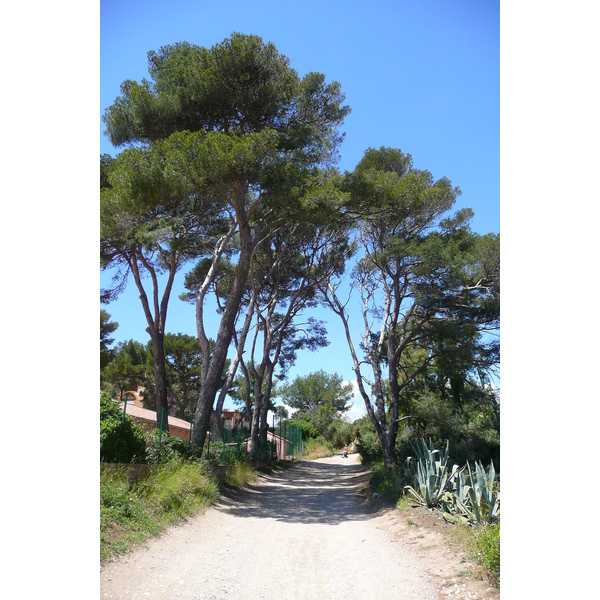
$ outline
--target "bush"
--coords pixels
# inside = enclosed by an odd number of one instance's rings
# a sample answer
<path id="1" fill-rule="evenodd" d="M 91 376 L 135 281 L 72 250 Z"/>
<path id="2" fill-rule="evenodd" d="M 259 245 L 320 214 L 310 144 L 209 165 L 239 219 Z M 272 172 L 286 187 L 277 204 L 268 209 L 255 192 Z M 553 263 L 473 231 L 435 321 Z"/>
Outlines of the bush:
<path id="1" fill-rule="evenodd" d="M 167 432 L 163 431 L 161 436 L 160 429 L 156 428 L 151 431 L 145 433 L 145 440 L 148 464 L 166 463 L 176 459 L 183 459 L 198 458 L 199 449 L 193 445 L 191 448 L 189 442 Z M 159 459 L 159 441 L 160 443 L 160 462 Z"/>
<path id="2" fill-rule="evenodd" d="M 412 453 L 412 446 L 418 443 L 422 438 L 431 439 L 436 447 L 443 447 L 449 440 L 451 462 L 462 465 L 479 461 L 488 465 L 491 459 L 500 471 L 500 446 L 499 423 L 492 401 L 469 403 L 460 406 L 431 394 L 423 394 L 414 397 L 411 413 L 416 418 L 405 421 L 400 427 L 396 443 L 396 455 L 398 464 L 402 464 Z"/>
<path id="3" fill-rule="evenodd" d="M 108 394 L 102 393 L 100 400 L 100 462 L 118 463 L 145 462 L 146 458 L 146 446 L 143 429 L 140 425 L 134 424 L 129 416 L 125 415 L 124 422 L 122 410 L 117 402 L 113 401 Z"/>
<path id="4" fill-rule="evenodd" d="M 317 429 L 313 423 L 306 420 L 300 419 L 292 419 L 287 422 L 302 429 L 302 439 L 307 440 L 311 438 L 315 439 L 320 435 Z"/>
<path id="5" fill-rule="evenodd" d="M 497 587 L 499 586 L 500 576 L 500 527 L 497 523 L 493 525 L 481 525 L 475 529 L 475 535 L 479 550 L 477 559 L 489 575 L 492 584 Z"/>
<path id="6" fill-rule="evenodd" d="M 328 433 L 328 437 L 333 445 L 334 448 L 341 448 L 345 445 L 350 444 L 354 438 L 354 429 L 353 425 L 338 417 L 329 427 Z"/>
<path id="7" fill-rule="evenodd" d="M 380 441 L 377 433 L 367 432 L 357 439 L 356 445 L 356 449 L 362 457 L 362 462 L 365 464 L 369 464 L 374 462 L 383 457 L 383 455 Z"/>

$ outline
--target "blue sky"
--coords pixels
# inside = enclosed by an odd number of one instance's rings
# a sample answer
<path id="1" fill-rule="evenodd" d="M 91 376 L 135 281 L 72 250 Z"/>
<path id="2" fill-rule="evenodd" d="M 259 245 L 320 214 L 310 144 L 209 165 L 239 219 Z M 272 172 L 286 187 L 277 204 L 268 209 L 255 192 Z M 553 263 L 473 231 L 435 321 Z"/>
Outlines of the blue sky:
<path id="1" fill-rule="evenodd" d="M 589 530 L 556 518 L 554 505 L 548 502 L 534 521 L 521 507 L 522 491 L 532 484 L 523 463 L 558 441 L 560 447 L 596 453 L 600 404 L 593 374 L 599 359 L 600 323 L 595 319 L 600 205 L 594 183 L 600 160 L 600 94 L 597 82 L 599 47 L 597 3 L 584 0 L 565 2 L 501 0 L 501 39 L 498 35 L 498 2 L 470 1 L 246 3 L 116 2 L 54 2 L 5 3 L 2 17 L 3 79 L 2 242 L 4 372 L 3 390 L 12 414 L 28 419 L 27 431 L 8 426 L 1 440 L 6 455 L 18 453 L 23 460 L 5 462 L 5 479 L 27 489 L 22 463 L 39 464 L 41 451 L 49 467 L 36 470 L 37 489 L 62 489 L 40 503 L 37 494 L 21 494 L 19 502 L 32 530 L 44 532 L 32 547 L 19 519 L 6 523 L 12 550 L 6 573 L 31 598 L 59 585 L 66 596 L 81 597 L 82 581 L 97 582 L 97 519 L 93 518 L 98 496 L 97 460 L 98 452 L 98 151 L 113 153 L 98 131 L 102 111 L 115 99 L 122 79 L 144 77 L 146 51 L 183 39 L 202 45 L 218 43 L 233 31 L 258 34 L 275 43 L 298 71 L 319 70 L 341 83 L 353 112 L 346 123 L 341 169 L 352 169 L 367 146 L 391 145 L 413 154 L 414 165 L 448 177 L 464 191 L 458 205 L 473 207 L 477 232 L 502 231 L 502 333 L 503 593 L 508 597 L 586 597 L 594 584 L 595 555 L 587 550 Z M 332 344 L 327 354 L 301 357 L 308 372 L 321 367 L 351 379 L 346 348 Z M 108 307 L 121 324 L 123 338 L 143 339 L 144 325 L 137 322 L 136 294 Z M 573 461 L 573 452 L 553 452 L 552 468 L 580 482 L 590 477 L 588 461 Z M 168 326 L 172 332 L 194 327 L 173 301 Z M 74 552 L 56 552 L 55 540 L 65 535 L 65 523 L 77 524 L 68 530 Z M 79 577 L 60 577 L 66 559 Z M 39 577 L 30 577 L 30 562 L 36 561 Z M 569 552 L 556 552 L 557 539 Z"/>
<path id="2" fill-rule="evenodd" d="M 147 77 L 147 52 L 180 41 L 211 47 L 236 31 L 256 35 L 275 44 L 301 76 L 315 70 L 340 83 L 352 110 L 343 127 L 346 136 L 340 150 L 339 170 L 352 170 L 368 147 L 392 146 L 412 155 L 415 167 L 430 170 L 435 178 L 446 176 L 463 191 L 455 208 L 467 206 L 474 210 L 473 229 L 480 233 L 500 231 L 500 39 L 498 2 L 410 2 L 310 1 L 301 3 L 267 1 L 215 3 L 209 2 L 120 2 L 102 0 L 100 8 L 100 152 L 115 155 L 121 150 L 113 147 L 105 135 L 101 115 L 115 101 L 122 81 Z M 330 345 L 317 353 L 303 352 L 289 374 L 291 379 L 320 369 L 340 375 L 349 381 L 355 378 L 343 330 L 335 315 L 320 310 L 317 315 L 327 320 Z M 120 298 L 105 307 L 119 326 L 115 334 L 116 342 L 132 339 L 147 343 L 146 324 L 133 280 Z M 195 335 L 194 306 L 179 301 L 184 271 L 178 276 L 167 319 L 167 331 Z M 108 282 L 108 275 L 101 274 L 102 286 Z"/>
<path id="3" fill-rule="evenodd" d="M 275 44 L 301 76 L 310 71 L 319 71 L 340 83 L 352 110 L 343 127 L 346 137 L 340 151 L 339 170 L 352 170 L 368 147 L 392 146 L 412 155 L 415 167 L 429 170 L 435 178 L 446 176 L 463 191 L 455 208 L 467 206 L 476 212 L 471 227 L 479 233 L 500 232 L 500 19 L 499 1 L 464 1 L 380 2 L 310 0 L 300 3 L 270 1 L 213 3 L 196 1 L 152 2 L 101 0 L 100 9 L 100 152 L 115 155 L 122 149 L 114 149 L 105 135 L 101 116 L 118 95 L 122 80 L 147 78 L 147 52 L 182 40 L 209 47 L 236 32 L 255 34 Z M 342 328 L 333 314 L 320 311 L 319 316 L 327 320 L 331 346 L 316 353 L 302 352 L 290 374 L 291 378 L 321 369 L 351 380 L 355 377 Z M 104 307 L 120 325 L 115 334 L 116 341 L 135 339 L 144 343 L 149 340 L 135 285 L 132 280 L 120 299 Z M 195 335 L 194 307 L 178 300 L 184 273 L 179 273 L 167 318 L 167 331 Z M 107 275 L 101 275 L 102 286 L 108 282 Z"/>

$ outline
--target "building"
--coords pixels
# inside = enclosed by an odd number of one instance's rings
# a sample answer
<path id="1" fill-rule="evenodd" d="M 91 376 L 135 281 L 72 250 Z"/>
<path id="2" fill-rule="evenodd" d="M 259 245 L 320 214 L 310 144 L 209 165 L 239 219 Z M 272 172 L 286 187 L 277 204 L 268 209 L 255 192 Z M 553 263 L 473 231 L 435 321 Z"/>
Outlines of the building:
<path id="1" fill-rule="evenodd" d="M 140 424 L 147 430 L 151 430 L 157 427 L 156 411 L 150 410 L 143 407 L 143 397 L 144 387 L 139 385 L 134 389 L 130 389 L 123 393 L 127 402 L 126 413 L 131 417 L 133 421 Z M 245 416 L 242 416 L 240 412 L 232 409 L 222 409 L 221 421 L 224 428 L 233 431 L 247 428 L 249 424 Z M 168 420 L 169 431 L 171 435 L 175 435 L 186 441 L 189 441 L 191 424 L 184 420 L 170 414 L 165 416 Z M 123 407 L 123 403 L 121 402 L 121 411 Z"/>
<path id="2" fill-rule="evenodd" d="M 222 411 L 221 418 L 224 428 L 234 431 L 240 429 L 246 429 L 250 426 L 245 416 L 242 416 L 240 412 L 236 410 L 230 409 L 223 409 Z"/>
<path id="3" fill-rule="evenodd" d="M 140 424 L 146 430 L 154 430 L 157 426 L 157 422 L 156 411 L 149 410 L 137 405 L 131 401 L 127 401 L 126 414 L 130 416 L 134 422 Z M 168 419 L 169 435 L 175 435 L 186 441 L 189 441 L 190 435 L 190 423 L 173 416 L 169 415 L 164 417 Z M 119 407 L 123 408 L 123 403 L 121 402 Z"/>

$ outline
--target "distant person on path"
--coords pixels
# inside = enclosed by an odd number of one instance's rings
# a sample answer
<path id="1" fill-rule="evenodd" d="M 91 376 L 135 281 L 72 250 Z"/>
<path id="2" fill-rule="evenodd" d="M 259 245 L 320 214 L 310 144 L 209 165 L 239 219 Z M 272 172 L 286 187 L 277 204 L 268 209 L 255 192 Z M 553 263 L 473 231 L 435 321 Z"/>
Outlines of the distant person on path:
<path id="1" fill-rule="evenodd" d="M 343 456 L 346 457 L 348 456 L 348 446 L 347 443 L 344 447 L 343 452 Z"/>

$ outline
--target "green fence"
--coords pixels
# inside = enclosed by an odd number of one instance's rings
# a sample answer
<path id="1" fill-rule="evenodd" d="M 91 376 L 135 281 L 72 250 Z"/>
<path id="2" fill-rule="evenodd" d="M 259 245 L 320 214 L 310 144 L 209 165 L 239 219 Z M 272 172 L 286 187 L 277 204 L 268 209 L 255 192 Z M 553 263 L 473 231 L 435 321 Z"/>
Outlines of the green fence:
<path id="1" fill-rule="evenodd" d="M 225 428 L 220 430 L 212 425 L 205 446 L 205 452 L 208 459 L 218 464 L 225 465 L 232 465 L 241 460 L 247 460 L 257 463 L 266 463 L 277 460 L 276 445 L 274 441 L 259 438 L 255 448 L 249 449 L 251 433 L 249 429 L 238 429 L 232 430 Z"/>
<path id="2" fill-rule="evenodd" d="M 230 430 L 225 427 L 221 430 L 212 426 L 204 449 L 208 459 L 222 465 L 231 465 L 242 460 L 249 460 L 255 463 L 266 463 L 277 460 L 287 460 L 300 458 L 303 449 L 302 438 L 302 430 L 298 425 L 282 420 L 277 426 L 269 428 L 267 441 L 259 437 L 256 447 L 249 449 L 251 433 L 250 429 L 238 429 Z"/>
<path id="3" fill-rule="evenodd" d="M 302 441 L 302 429 L 297 425 L 288 421 L 281 421 L 275 431 L 279 434 L 280 439 L 284 440 L 284 458 L 291 459 L 298 458 L 301 456 L 303 448 Z"/>

